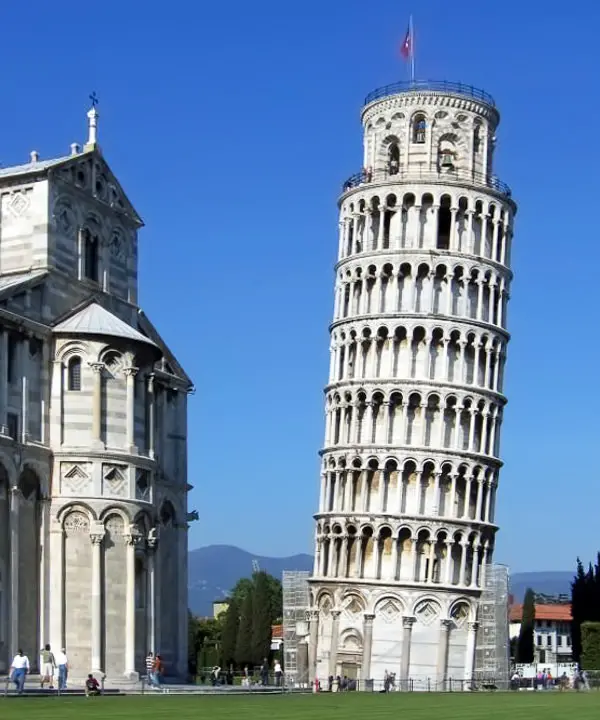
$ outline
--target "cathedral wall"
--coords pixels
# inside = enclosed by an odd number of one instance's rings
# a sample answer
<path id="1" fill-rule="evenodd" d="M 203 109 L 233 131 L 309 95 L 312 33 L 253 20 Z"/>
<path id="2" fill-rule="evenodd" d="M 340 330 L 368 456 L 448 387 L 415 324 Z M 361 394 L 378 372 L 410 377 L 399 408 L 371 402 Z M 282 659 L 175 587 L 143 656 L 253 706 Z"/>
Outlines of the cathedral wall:
<path id="1" fill-rule="evenodd" d="M 47 255 L 46 241 L 48 217 L 47 213 L 48 199 L 48 182 L 43 180 L 37 182 L 18 185 L 9 188 L 5 187 L 0 194 L 0 271 L 4 273 L 19 271 L 28 271 L 33 268 L 45 266 Z"/>
<path id="2" fill-rule="evenodd" d="M 39 581 L 40 559 L 39 530 L 40 508 L 35 488 L 30 497 L 23 497 L 20 503 L 19 516 L 19 642 L 21 647 L 28 656 L 37 659 L 39 653 L 38 640 L 39 605 Z"/>
<path id="3" fill-rule="evenodd" d="M 64 542 L 64 611 L 55 607 L 55 612 L 64 612 L 64 639 L 72 674 L 80 677 L 91 670 L 91 641 L 90 592 L 92 581 L 91 569 L 92 563 L 92 546 L 89 533 L 90 527 L 89 518 L 83 512 L 75 511 L 66 517 L 64 524 L 65 529 Z M 58 560 L 57 556 L 53 558 L 54 562 Z M 59 645 L 61 638 L 57 638 Z"/>
<path id="4" fill-rule="evenodd" d="M 9 493 L 7 477 L 4 473 L 0 480 L 0 671 L 7 671 L 11 660 L 9 656 L 10 651 L 9 646 L 10 637 L 9 633 L 10 593 L 10 546 L 9 523 Z"/>
<path id="5" fill-rule="evenodd" d="M 104 542 L 104 586 L 103 590 L 105 627 L 104 645 L 105 659 L 105 667 L 110 668 L 113 674 L 121 674 L 125 672 L 125 650 L 123 640 L 126 633 L 125 615 L 126 595 L 126 545 L 124 536 L 125 526 L 121 517 L 116 515 L 109 518 L 106 523 L 107 532 Z"/>
<path id="6" fill-rule="evenodd" d="M 160 549 L 160 559 L 161 569 L 160 573 L 161 583 L 160 590 L 161 596 L 160 600 L 161 614 L 161 635 L 160 652 L 168 672 L 173 672 L 176 666 L 179 637 L 178 636 L 178 622 L 179 610 L 174 600 L 178 585 L 179 575 L 177 544 L 177 529 L 170 525 L 161 528 Z"/>

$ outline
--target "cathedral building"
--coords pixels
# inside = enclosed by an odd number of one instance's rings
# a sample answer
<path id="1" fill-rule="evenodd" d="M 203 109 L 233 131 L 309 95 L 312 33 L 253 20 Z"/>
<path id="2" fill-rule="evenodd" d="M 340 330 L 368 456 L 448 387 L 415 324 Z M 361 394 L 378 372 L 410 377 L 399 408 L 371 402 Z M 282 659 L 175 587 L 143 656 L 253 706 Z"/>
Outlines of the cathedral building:
<path id="1" fill-rule="evenodd" d="M 33 151 L 27 164 L 0 168 L 0 671 L 6 671 L 16 650 L 21 647 L 36 667 L 41 646 L 49 642 L 54 650 L 66 648 L 72 676 L 81 677 L 90 672 L 107 674 L 107 682 L 138 677 L 149 649 L 162 654 L 168 675 L 185 675 L 187 668 L 187 400 L 191 381 L 137 303 L 138 232 L 144 225 L 104 158 L 97 141 L 97 108 L 88 112 L 88 140 L 82 149 L 74 143 L 66 156 L 44 161 Z"/>
<path id="2" fill-rule="evenodd" d="M 506 399 L 502 389 L 508 336 L 506 325 L 511 278 L 510 259 L 516 206 L 509 189 L 492 170 L 499 112 L 491 95 L 463 84 L 432 82 L 390 85 L 370 93 L 361 114 L 364 134 L 363 169 L 344 183 L 340 199 L 339 250 L 335 273 L 335 307 L 331 328 L 331 363 L 326 395 L 326 426 L 319 509 L 316 515 L 315 565 L 311 580 L 309 671 L 320 679 L 339 675 L 381 681 L 386 671 L 395 674 L 402 687 L 446 689 L 451 678 L 469 684 L 474 674 L 482 593 L 489 577 L 497 528 L 495 510 L 500 468 L 500 433 Z"/>

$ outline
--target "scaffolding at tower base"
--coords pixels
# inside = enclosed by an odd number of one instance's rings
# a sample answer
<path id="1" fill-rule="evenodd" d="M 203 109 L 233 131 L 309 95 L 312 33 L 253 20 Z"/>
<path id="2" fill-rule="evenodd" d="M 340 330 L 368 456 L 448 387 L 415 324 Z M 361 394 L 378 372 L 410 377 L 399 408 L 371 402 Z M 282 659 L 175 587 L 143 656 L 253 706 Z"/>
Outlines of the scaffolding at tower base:
<path id="1" fill-rule="evenodd" d="M 283 615 L 283 665 L 286 687 L 300 687 L 308 683 L 308 632 L 307 613 L 309 609 L 310 601 L 308 580 L 310 573 L 306 571 L 284 571 L 282 575 Z"/>
<path id="2" fill-rule="evenodd" d="M 493 565 L 487 569 L 485 586 L 480 599 L 478 618 L 479 624 L 475 657 L 474 681 L 476 685 L 483 686 L 487 685 L 494 686 L 500 689 L 507 689 L 509 682 L 509 657 L 510 653 L 509 638 L 509 580 L 508 567 L 501 565 Z"/>

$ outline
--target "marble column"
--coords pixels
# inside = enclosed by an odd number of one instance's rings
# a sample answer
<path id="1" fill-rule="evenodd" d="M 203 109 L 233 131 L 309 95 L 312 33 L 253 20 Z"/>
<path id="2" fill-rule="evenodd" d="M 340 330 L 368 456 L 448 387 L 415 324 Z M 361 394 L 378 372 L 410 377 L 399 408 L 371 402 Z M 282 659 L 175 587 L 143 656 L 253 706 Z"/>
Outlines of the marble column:
<path id="1" fill-rule="evenodd" d="M 155 458 L 155 403 L 154 380 L 154 376 L 149 376 L 147 382 L 148 410 L 148 415 L 147 419 L 148 427 L 148 453 L 150 458 Z"/>
<path id="2" fill-rule="evenodd" d="M 19 546 L 19 520 L 21 493 L 19 488 L 15 486 L 10 489 L 10 517 L 9 521 L 10 533 L 10 604 L 11 610 L 10 615 L 11 619 L 10 632 L 10 648 L 11 660 L 16 653 L 20 642 L 19 633 L 19 561 L 20 557 Z"/>
<path id="3" fill-rule="evenodd" d="M 464 586 L 466 581 L 466 565 L 468 546 L 468 542 L 460 541 L 461 552 L 460 569 L 459 581 L 459 585 Z"/>
<path id="4" fill-rule="evenodd" d="M 331 676 L 336 677 L 338 647 L 339 635 L 339 620 L 341 611 L 337 610 L 331 611 L 332 621 L 332 629 L 328 670 L 328 675 Z"/>
<path id="5" fill-rule="evenodd" d="M 126 376 L 126 451 L 132 454 L 137 454 L 138 450 L 135 444 L 135 380 L 138 370 L 136 367 L 128 367 L 123 370 Z"/>
<path id="6" fill-rule="evenodd" d="M 8 331 L 3 328 L 0 332 L 0 434 L 4 435 L 8 435 L 7 418 L 8 394 L 8 366 L 9 338 Z"/>
<path id="7" fill-rule="evenodd" d="M 58 521 L 54 521 L 50 533 L 50 563 L 53 571 L 50 573 L 49 596 L 50 605 L 49 610 L 50 642 L 53 648 L 64 648 L 64 564 L 64 529 Z"/>
<path id="8" fill-rule="evenodd" d="M 22 340 L 20 344 L 21 388 L 21 441 L 24 445 L 28 440 L 29 432 L 29 375 L 31 362 L 30 361 L 30 339 L 26 335 Z"/>
<path id="9" fill-rule="evenodd" d="M 93 374 L 93 390 L 92 413 L 92 446 L 99 448 L 104 448 L 101 436 L 102 430 L 102 374 L 104 367 L 104 363 L 91 363 Z"/>
<path id="10" fill-rule="evenodd" d="M 308 670 L 308 678 L 309 682 L 313 682 L 316 675 L 317 651 L 319 619 L 319 611 L 315 609 L 309 611 L 308 615 L 309 623 L 309 647 Z"/>
<path id="11" fill-rule="evenodd" d="M 448 661 L 449 635 L 452 625 L 452 621 L 448 619 L 442 619 L 440 622 L 440 630 L 438 646 L 437 673 L 437 680 L 438 686 L 434 689 L 443 691 L 446 690 L 447 669 Z"/>
<path id="12" fill-rule="evenodd" d="M 92 576 L 91 599 L 91 669 L 92 673 L 102 673 L 102 602 L 102 545 L 105 534 L 105 528 L 101 523 L 97 523 L 96 527 L 90 531 L 90 540 L 92 544 L 92 555 L 91 570 Z"/>
<path id="13" fill-rule="evenodd" d="M 372 652 L 373 630 L 373 623 L 375 616 L 374 614 L 364 614 L 363 635 L 363 651 L 362 658 L 361 677 L 363 681 L 371 679 L 371 660 Z"/>
<path id="14" fill-rule="evenodd" d="M 156 532 L 153 528 L 149 533 L 147 539 L 147 547 L 148 549 L 147 560 L 147 642 L 148 650 L 154 653 L 159 652 L 156 637 L 157 627 L 159 623 L 159 618 L 157 614 L 157 599 L 158 585 L 156 581 L 156 568 L 159 563 L 156 556 L 157 546 L 157 537 Z"/>
<path id="15" fill-rule="evenodd" d="M 465 672 L 464 679 L 468 685 L 465 689 L 470 689 L 470 684 L 473 679 L 475 658 L 476 642 L 477 631 L 479 626 L 479 622 L 468 622 L 468 630 L 466 647 L 465 666 Z"/>
<path id="16" fill-rule="evenodd" d="M 125 615 L 126 619 L 125 642 L 125 676 L 129 679 L 137 679 L 137 674 L 135 668 L 135 555 L 136 547 L 139 537 L 131 531 L 126 537 L 126 592 Z"/>
<path id="17" fill-rule="evenodd" d="M 400 676 L 400 687 L 405 690 L 409 689 L 408 684 L 410 677 L 410 663 L 412 632 L 412 628 L 416 620 L 416 617 L 403 617 L 403 631 L 402 652 Z"/>
<path id="18" fill-rule="evenodd" d="M 395 582 L 397 577 L 398 557 L 398 549 L 399 537 L 396 535 L 392 535 L 392 552 L 391 571 L 388 578 Z"/>

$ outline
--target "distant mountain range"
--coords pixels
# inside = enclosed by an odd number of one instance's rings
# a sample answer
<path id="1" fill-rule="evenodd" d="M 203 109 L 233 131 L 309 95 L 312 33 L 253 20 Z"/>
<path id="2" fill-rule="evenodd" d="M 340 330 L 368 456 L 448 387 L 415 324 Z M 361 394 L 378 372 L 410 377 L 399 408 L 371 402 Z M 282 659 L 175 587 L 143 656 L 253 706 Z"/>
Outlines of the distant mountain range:
<path id="1" fill-rule="evenodd" d="M 511 592 L 514 596 L 515 602 L 522 602 L 527 589 L 532 588 L 536 593 L 548 595 L 560 595 L 565 594 L 570 596 L 571 590 L 571 585 L 574 575 L 574 571 L 554 571 L 550 572 L 538 572 L 516 573 L 510 576 L 510 582 Z"/>
<path id="2" fill-rule="evenodd" d="M 252 576 L 253 561 L 257 561 L 259 568 L 280 579 L 284 570 L 313 570 L 313 557 L 305 553 L 283 558 L 264 557 L 252 554 L 234 546 L 220 545 L 213 545 L 191 551 L 188 555 L 188 599 L 189 607 L 193 613 L 202 616 L 212 616 L 212 601 L 224 598 L 240 578 Z"/>
<path id="3" fill-rule="evenodd" d="M 283 558 L 264 557 L 252 554 L 234 546 L 222 545 L 213 545 L 191 551 L 188 556 L 188 600 L 190 609 L 197 615 L 206 616 L 212 615 L 212 601 L 224 598 L 240 578 L 250 576 L 253 569 L 253 561 L 257 561 L 259 568 L 280 579 L 284 570 L 312 570 L 313 557 L 305 553 Z M 516 602 L 522 602 L 526 589 L 530 587 L 538 593 L 550 595 L 570 594 L 570 586 L 574 573 L 569 571 L 556 571 L 554 572 L 538 572 L 516 573 L 510 577 L 511 591 Z"/>

